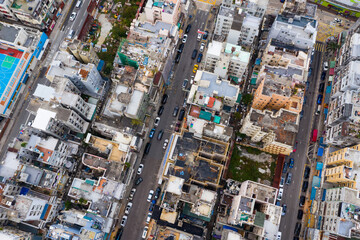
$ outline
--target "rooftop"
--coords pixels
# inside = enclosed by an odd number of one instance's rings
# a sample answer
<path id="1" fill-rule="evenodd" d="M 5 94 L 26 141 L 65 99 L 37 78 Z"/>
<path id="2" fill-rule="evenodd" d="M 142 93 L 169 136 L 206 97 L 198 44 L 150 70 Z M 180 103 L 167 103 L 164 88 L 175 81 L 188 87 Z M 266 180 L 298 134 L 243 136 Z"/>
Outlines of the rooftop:
<path id="1" fill-rule="evenodd" d="M 267 110 L 262 111 L 254 109 L 251 109 L 249 115 L 250 113 L 250 121 L 255 125 L 261 127 L 263 132 L 273 132 L 275 135 L 275 141 L 289 145 L 293 145 L 295 137 L 298 131 L 298 126 L 299 128 L 298 121 L 299 117 L 298 114 L 284 109 L 281 109 L 275 113 Z"/>
<path id="2" fill-rule="evenodd" d="M 219 10 L 218 15 L 225 16 L 229 18 L 232 18 L 234 14 L 234 10 L 235 10 L 234 8 L 230 8 L 222 5 L 221 4 Z"/>
<path id="3" fill-rule="evenodd" d="M 289 17 L 282 15 L 278 15 L 276 20 L 284 23 L 293 25 L 301 28 L 305 28 L 308 24 L 314 28 L 316 28 L 316 20 L 311 18 L 309 18 L 302 16 L 295 16 Z"/>
<path id="4" fill-rule="evenodd" d="M 182 190 L 181 190 L 184 183 L 184 179 L 174 176 L 171 175 L 168 180 L 167 185 L 166 192 L 168 192 L 177 195 L 181 195 Z"/>
<path id="5" fill-rule="evenodd" d="M 220 57 L 223 47 L 223 43 L 221 42 L 215 41 L 211 41 L 209 44 L 206 54 L 207 56 L 209 55 L 216 56 Z"/>
<path id="6" fill-rule="evenodd" d="M 5 25 L 0 22 L 0 40 L 2 40 L 13 43 L 15 40 L 19 32 L 19 29 L 18 29 L 13 26 L 9 25 Z"/>
<path id="7" fill-rule="evenodd" d="M 270 203 L 275 204 L 276 199 L 277 195 L 277 189 L 266 185 L 251 181 L 246 181 L 241 184 L 240 192 L 239 194 L 249 197 L 254 198 L 261 201 Z"/>
<path id="8" fill-rule="evenodd" d="M 217 96 L 222 97 L 227 97 L 236 98 L 238 94 L 239 89 L 238 86 L 231 85 L 229 81 L 222 80 L 221 81 L 217 75 L 209 72 L 203 71 L 199 71 L 196 73 L 201 75 L 201 76 L 199 84 L 197 91 L 208 95 L 209 96 L 214 96 L 215 92 Z"/>
<path id="9" fill-rule="evenodd" d="M 124 163 L 127 152 L 120 150 L 120 148 L 119 144 L 109 140 L 92 135 L 91 135 L 89 140 L 88 141 L 88 142 L 92 148 L 93 147 L 102 152 L 108 155 L 108 160 L 116 162 L 119 162 Z"/>
<path id="10" fill-rule="evenodd" d="M 250 52 L 243 51 L 241 50 L 241 46 L 236 45 L 228 43 L 225 46 L 224 52 L 228 54 L 231 54 L 233 59 L 236 59 L 240 61 L 245 63 L 249 63 L 250 57 L 251 56 Z"/>
<path id="11" fill-rule="evenodd" d="M 158 7 L 156 8 L 161 8 L 163 12 L 170 14 L 172 14 L 176 5 L 177 1 L 175 0 L 151 0 L 149 1 L 148 1 L 145 7 L 147 8 Z"/>
<path id="12" fill-rule="evenodd" d="M 33 13 L 38 11 L 38 9 L 40 6 L 40 0 L 29 1 L 23 0 L 15 0 L 12 5 L 11 7 L 12 7 L 14 11 L 18 11 L 20 10 L 28 14 L 33 14 Z"/>
<path id="13" fill-rule="evenodd" d="M 246 18 L 245 16 L 243 23 L 243 26 L 250 27 L 258 28 L 260 25 L 262 21 L 262 19 L 258 17 L 253 16 L 249 14 L 246 14 Z"/>

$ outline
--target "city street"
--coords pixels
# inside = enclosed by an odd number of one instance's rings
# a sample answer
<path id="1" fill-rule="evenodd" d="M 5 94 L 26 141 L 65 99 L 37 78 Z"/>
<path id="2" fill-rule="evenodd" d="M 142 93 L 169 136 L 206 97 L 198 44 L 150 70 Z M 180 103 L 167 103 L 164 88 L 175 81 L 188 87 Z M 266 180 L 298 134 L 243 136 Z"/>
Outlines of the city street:
<path id="1" fill-rule="evenodd" d="M 304 194 L 301 189 L 303 183 L 303 179 L 305 164 L 311 165 L 308 158 L 308 147 L 310 140 L 313 125 L 317 120 L 317 116 L 315 115 L 316 103 L 318 94 L 318 90 L 322 68 L 323 52 L 315 51 L 313 60 L 311 65 L 312 73 L 308 79 L 310 83 L 305 95 L 307 100 L 303 107 L 303 117 L 300 122 L 299 131 L 295 141 L 298 141 L 296 152 L 291 154 L 286 160 L 288 162 L 290 158 L 294 158 L 294 167 L 286 172 L 292 172 L 293 174 L 292 180 L 290 185 L 284 185 L 284 193 L 281 204 L 287 204 L 287 211 L 286 215 L 282 217 L 279 230 L 282 234 L 282 239 L 292 239 L 294 232 L 296 222 L 298 222 L 297 217 L 298 209 L 300 209 L 299 204 L 299 199 L 302 194 Z M 286 178 L 286 173 L 282 175 Z M 309 185 L 308 192 L 311 188 Z M 304 228 L 304 223 L 302 225 Z"/>
<path id="2" fill-rule="evenodd" d="M 177 119 L 177 117 L 173 117 L 172 114 L 175 106 L 179 106 L 180 110 L 184 101 L 185 94 L 182 90 L 182 84 L 184 79 L 189 79 L 193 74 L 193 67 L 196 61 L 191 59 L 192 52 L 195 48 L 198 49 L 200 44 L 196 39 L 198 29 L 204 26 L 208 16 L 208 12 L 198 10 L 194 18 L 191 22 L 192 27 L 188 35 L 187 43 L 186 43 L 179 63 L 174 65 L 174 77 L 171 82 L 166 91 L 166 93 L 169 97 L 167 102 L 164 106 L 164 111 L 161 117 L 160 123 L 156 130 L 154 137 L 151 141 L 152 145 L 149 154 L 141 161 L 145 166 L 141 175 L 143 181 L 137 188 L 133 201 L 133 206 L 128 217 L 121 239 L 140 239 L 145 225 L 145 220 L 150 204 L 146 200 L 150 190 L 155 190 L 157 187 L 157 179 L 158 174 L 165 150 L 163 150 L 163 143 L 165 139 L 169 139 L 174 129 Z M 156 140 L 157 134 L 162 129 L 164 129 L 164 135 L 161 141 Z M 154 120 L 156 115 L 158 113 L 154 113 Z"/>

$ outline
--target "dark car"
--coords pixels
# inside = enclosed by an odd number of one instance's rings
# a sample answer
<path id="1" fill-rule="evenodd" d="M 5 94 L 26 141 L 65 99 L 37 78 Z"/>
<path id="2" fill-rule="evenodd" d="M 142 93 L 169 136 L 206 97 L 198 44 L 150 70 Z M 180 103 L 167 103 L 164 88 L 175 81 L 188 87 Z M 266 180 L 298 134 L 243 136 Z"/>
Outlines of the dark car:
<path id="1" fill-rule="evenodd" d="M 288 163 L 286 162 L 285 161 L 283 168 L 283 173 L 286 173 L 288 167 Z"/>
<path id="2" fill-rule="evenodd" d="M 305 192 L 307 191 L 308 187 L 308 181 L 304 181 L 302 187 L 302 191 Z"/>
<path id="3" fill-rule="evenodd" d="M 168 96 L 167 94 L 164 94 L 162 98 L 162 99 L 161 103 L 164 104 L 167 102 Z"/>
<path id="4" fill-rule="evenodd" d="M 135 184 L 136 185 L 138 185 L 144 180 L 140 177 L 136 179 Z"/>
<path id="5" fill-rule="evenodd" d="M 188 84 L 188 80 L 186 78 L 183 82 L 182 88 L 185 89 L 186 89 L 186 88 Z"/>
<path id="6" fill-rule="evenodd" d="M 178 52 L 181 53 L 182 53 L 183 50 L 185 45 L 186 44 L 182 43 L 179 45 Z"/>
<path id="7" fill-rule="evenodd" d="M 305 106 L 307 98 L 307 97 L 305 95 L 303 103 Z"/>
<path id="8" fill-rule="evenodd" d="M 180 107 L 176 106 L 173 111 L 173 117 L 176 117 L 178 113 L 179 109 L 179 108 Z"/>
<path id="9" fill-rule="evenodd" d="M 307 166 L 304 171 L 304 178 L 307 179 L 309 178 L 310 172 L 310 167 Z"/>
<path id="10" fill-rule="evenodd" d="M 149 134 L 149 138 L 152 139 L 155 133 L 156 129 L 154 128 L 152 129 L 151 130 Z"/>
<path id="11" fill-rule="evenodd" d="M 196 49 L 194 49 L 191 57 L 193 59 L 195 59 L 197 55 L 198 50 Z"/>
<path id="12" fill-rule="evenodd" d="M 147 143 L 145 147 L 144 154 L 148 154 L 150 150 L 151 146 L 151 145 L 150 141 L 149 143 Z"/>
<path id="13" fill-rule="evenodd" d="M 321 80 L 325 80 L 326 76 L 326 71 L 325 71 L 323 72 L 322 72 L 321 76 Z"/>
<path id="14" fill-rule="evenodd" d="M 160 107 L 158 111 L 158 116 L 161 116 L 164 110 L 164 106 L 160 106 Z"/>
<path id="15" fill-rule="evenodd" d="M 178 118 L 179 121 L 182 121 L 184 117 L 185 113 L 185 111 L 183 107 L 180 111 Z"/>
<path id="16" fill-rule="evenodd" d="M 200 63 L 202 59 L 203 55 L 202 53 L 199 53 L 197 60 L 198 63 Z"/>
<path id="17" fill-rule="evenodd" d="M 321 94 L 319 94 L 317 100 L 317 104 L 321 104 L 322 102 L 323 95 Z"/>
<path id="18" fill-rule="evenodd" d="M 290 157 L 289 168 L 293 168 L 294 164 L 294 160 L 295 159 L 291 158 Z"/>
<path id="19" fill-rule="evenodd" d="M 299 236 L 301 229 L 302 224 L 298 222 L 297 222 L 295 226 L 294 233 L 295 236 Z"/>
<path id="20" fill-rule="evenodd" d="M 185 30 L 186 35 L 188 32 L 189 34 L 189 32 L 191 28 L 191 24 L 188 24 Z"/>
<path id="21" fill-rule="evenodd" d="M 155 190 L 154 199 L 158 199 L 160 195 L 161 191 L 161 188 L 159 187 Z"/>
<path id="22" fill-rule="evenodd" d="M 303 210 L 299 209 L 298 212 L 297 217 L 300 221 L 302 219 L 303 215 Z"/>
<path id="23" fill-rule="evenodd" d="M 152 200 L 151 204 L 149 208 L 149 211 L 152 212 L 154 208 L 156 201 L 157 200 Z"/>
<path id="24" fill-rule="evenodd" d="M 305 203 L 305 196 L 301 196 L 300 198 L 299 205 L 301 208 Z"/>
<path id="25" fill-rule="evenodd" d="M 175 58 L 175 62 L 178 63 L 179 63 L 181 55 L 180 52 L 178 52 Z"/>
<path id="26" fill-rule="evenodd" d="M 203 40 L 206 40 L 208 37 L 208 33 L 210 32 L 206 31 L 205 32 L 203 35 Z"/>
<path id="27" fill-rule="evenodd" d="M 320 83 L 318 91 L 320 92 L 318 93 L 323 93 L 325 84 L 324 83 Z"/>
<path id="28" fill-rule="evenodd" d="M 280 215 L 284 216 L 286 214 L 287 206 L 288 205 L 284 204 L 282 206 L 282 214 Z"/>
<path id="29" fill-rule="evenodd" d="M 158 132 L 157 140 L 161 141 L 160 140 L 162 139 L 164 132 L 163 130 L 160 130 L 159 134 Z"/>
<path id="30" fill-rule="evenodd" d="M 178 132 L 179 132 L 181 124 L 181 122 L 177 122 L 175 127 L 175 131 Z"/>
<path id="31" fill-rule="evenodd" d="M 308 90 L 310 83 L 308 80 L 306 83 L 306 90 Z"/>
<path id="32" fill-rule="evenodd" d="M 288 186 L 291 182 L 292 178 L 292 173 L 288 173 L 287 176 L 286 183 Z"/>

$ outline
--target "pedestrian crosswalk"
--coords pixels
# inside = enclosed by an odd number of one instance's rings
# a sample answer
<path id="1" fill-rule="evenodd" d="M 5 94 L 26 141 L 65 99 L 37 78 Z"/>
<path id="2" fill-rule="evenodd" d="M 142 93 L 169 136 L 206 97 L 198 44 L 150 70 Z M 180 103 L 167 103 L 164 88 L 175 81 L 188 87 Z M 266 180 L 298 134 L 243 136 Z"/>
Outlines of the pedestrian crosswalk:
<path id="1" fill-rule="evenodd" d="M 320 43 L 321 42 L 316 42 L 314 46 L 315 50 L 319 52 L 326 52 L 326 44 Z"/>

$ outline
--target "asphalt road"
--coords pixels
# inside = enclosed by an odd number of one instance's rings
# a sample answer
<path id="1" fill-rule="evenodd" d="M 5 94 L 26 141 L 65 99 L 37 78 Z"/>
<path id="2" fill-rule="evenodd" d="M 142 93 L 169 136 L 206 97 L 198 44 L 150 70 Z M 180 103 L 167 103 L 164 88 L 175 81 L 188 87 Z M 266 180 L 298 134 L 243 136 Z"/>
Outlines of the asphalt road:
<path id="1" fill-rule="evenodd" d="M 286 215 L 282 217 L 279 231 L 282 232 L 282 239 L 293 239 L 295 226 L 296 222 L 298 222 L 297 217 L 298 209 L 300 209 L 299 204 L 299 200 L 300 196 L 305 194 L 301 190 L 303 182 L 303 175 L 305 164 L 311 164 L 307 158 L 308 146 L 311 135 L 313 123 L 317 121 L 317 116 L 314 114 L 317 107 L 316 100 L 317 100 L 320 77 L 322 70 L 322 52 L 315 51 L 313 60 L 311 65 L 312 73 L 308 80 L 310 83 L 309 87 L 305 95 L 307 99 L 303 107 L 304 112 L 303 117 L 300 122 L 299 131 L 296 138 L 297 144 L 296 152 L 287 157 L 286 161 L 289 162 L 289 158 L 294 158 L 294 167 L 286 172 L 293 172 L 292 180 L 290 185 L 285 184 L 283 197 L 281 203 L 287 205 L 287 210 Z M 309 183 L 308 192 L 311 188 Z M 286 177 L 286 173 L 282 175 Z"/>
<path id="2" fill-rule="evenodd" d="M 35 116 L 31 116 L 26 110 L 31 96 L 35 90 L 38 83 L 49 85 L 50 83 L 45 76 L 46 70 L 52 59 L 54 55 L 58 50 L 61 43 L 68 34 L 70 29 L 74 29 L 77 35 L 80 32 L 81 28 L 84 23 L 86 17 L 81 16 L 86 16 L 87 8 L 91 0 L 83 0 L 81 8 L 77 9 L 75 8 L 76 0 L 74 0 L 74 4 L 70 7 L 69 14 L 65 16 L 65 20 L 63 26 L 64 31 L 53 31 L 49 38 L 51 43 L 50 50 L 47 55 L 45 59 L 42 63 L 39 63 L 39 66 L 45 66 L 40 68 L 38 73 L 34 72 L 30 77 L 27 86 L 32 89 L 27 89 L 19 96 L 16 109 L 13 110 L 13 113 L 18 112 L 18 114 L 14 114 L 10 121 L 12 121 L 6 131 L 9 131 L 1 142 L 2 146 L 2 150 L 0 154 L 0 159 L 2 159 L 6 153 L 9 144 L 17 137 L 21 138 L 21 134 L 18 134 L 22 128 L 27 126 L 27 122 L 33 120 Z M 78 14 L 75 21 L 69 21 L 69 18 L 72 11 L 78 11 Z M 57 24 L 61 24 L 59 21 Z M 56 26 L 57 29 L 60 26 Z"/>
<path id="3" fill-rule="evenodd" d="M 164 140 L 170 138 L 177 120 L 177 117 L 172 116 L 173 111 L 176 106 L 182 107 L 186 93 L 182 89 L 182 84 L 184 79 L 189 79 L 193 74 L 192 69 L 197 60 L 192 60 L 191 56 L 194 49 L 198 49 L 200 44 L 196 39 L 197 37 L 197 29 L 202 28 L 205 24 L 208 16 L 208 12 L 202 11 L 199 10 L 191 22 L 192 26 L 179 63 L 174 65 L 174 77 L 166 91 L 169 97 L 167 102 L 164 106 L 164 111 L 161 117 L 160 123 L 156 130 L 154 137 L 151 141 L 152 145 L 149 154 L 145 157 L 141 161 L 145 166 L 141 175 L 143 182 L 135 188 L 137 188 L 133 201 L 133 206 L 128 217 L 121 239 L 140 239 L 144 229 L 146 218 L 150 204 L 146 200 L 151 189 L 154 190 L 158 187 L 157 177 L 164 153 L 163 146 Z M 162 140 L 158 142 L 157 138 L 158 132 L 162 129 L 164 130 L 164 134 Z M 156 116 L 156 113 L 154 113 L 154 120 Z"/>

